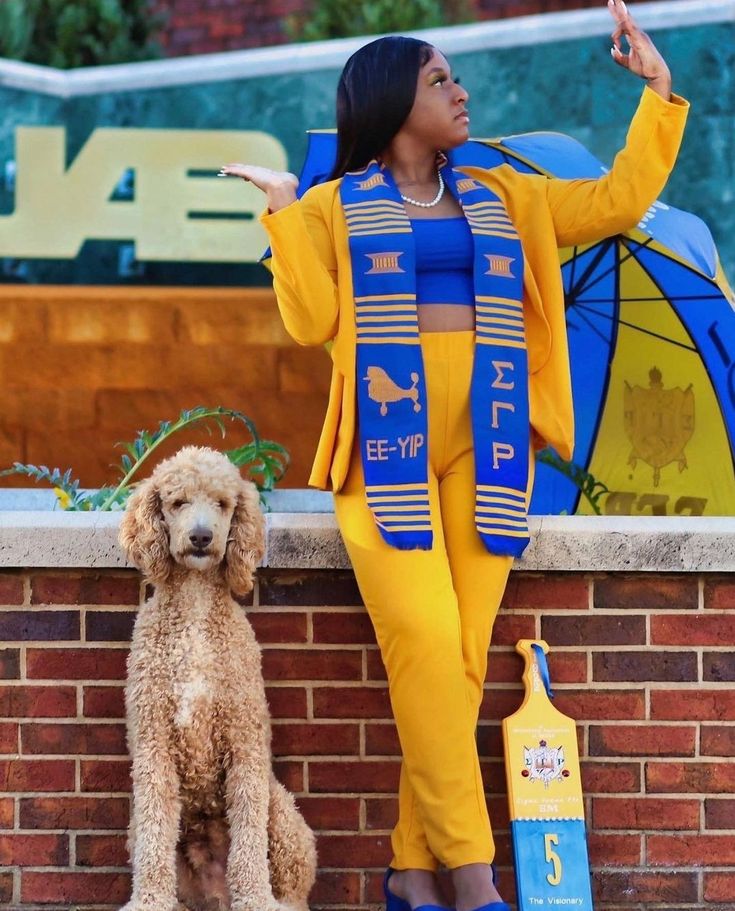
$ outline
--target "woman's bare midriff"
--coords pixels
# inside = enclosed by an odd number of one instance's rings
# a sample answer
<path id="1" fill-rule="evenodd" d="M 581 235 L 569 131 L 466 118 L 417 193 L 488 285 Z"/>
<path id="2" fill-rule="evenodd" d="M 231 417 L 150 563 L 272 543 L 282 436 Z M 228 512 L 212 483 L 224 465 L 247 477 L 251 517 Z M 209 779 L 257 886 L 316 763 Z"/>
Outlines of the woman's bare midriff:
<path id="1" fill-rule="evenodd" d="M 417 307 L 419 332 L 445 332 L 475 330 L 475 318 L 474 307 L 468 305 L 448 304 L 424 304 Z"/>

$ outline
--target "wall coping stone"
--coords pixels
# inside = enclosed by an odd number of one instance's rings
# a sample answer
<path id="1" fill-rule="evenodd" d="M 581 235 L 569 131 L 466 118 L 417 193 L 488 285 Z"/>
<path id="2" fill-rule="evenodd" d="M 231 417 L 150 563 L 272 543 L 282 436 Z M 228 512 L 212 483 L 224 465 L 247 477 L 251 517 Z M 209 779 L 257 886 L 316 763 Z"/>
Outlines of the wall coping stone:
<path id="1" fill-rule="evenodd" d="M 0 58 L 0 86 L 36 92 L 62 98 L 249 78 L 278 74 L 341 68 L 348 57 L 363 44 L 377 35 L 355 38 L 301 43 L 141 62 L 63 70 Z M 598 8 L 545 13 L 406 33 L 428 40 L 450 55 L 488 49 L 551 43 L 611 33 L 612 21 L 606 9 Z M 635 17 L 640 26 L 647 30 L 678 28 L 735 21 L 735 0 L 678 0 L 674 3 L 652 2 L 635 4 Z"/>
<path id="2" fill-rule="evenodd" d="M 515 560 L 514 569 L 528 571 L 735 572 L 735 517 L 638 517 L 534 516 L 529 520 L 532 542 L 522 560 Z M 126 568 L 126 564 L 116 540 L 121 512 L 88 513 L 42 510 L 4 511 L 0 511 L 0 568 Z M 275 512 L 267 513 L 268 539 L 263 566 L 284 569 L 346 569 L 350 565 L 331 510 L 311 513 Z"/>

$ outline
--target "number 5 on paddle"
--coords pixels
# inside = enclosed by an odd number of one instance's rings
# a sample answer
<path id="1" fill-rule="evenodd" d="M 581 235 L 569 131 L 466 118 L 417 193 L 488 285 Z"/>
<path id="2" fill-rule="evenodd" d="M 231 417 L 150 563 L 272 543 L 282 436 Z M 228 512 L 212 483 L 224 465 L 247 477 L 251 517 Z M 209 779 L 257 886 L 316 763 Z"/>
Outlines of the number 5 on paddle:
<path id="1" fill-rule="evenodd" d="M 549 697 L 553 698 L 546 659 L 548 647 L 544 641 L 520 640 L 515 648 L 526 660 L 523 676 L 525 695 L 523 704 L 514 714 L 503 720 L 503 730 L 509 803 L 516 876 L 518 911 L 537 911 L 541 908 L 593 911 L 575 721 L 554 709 Z"/>

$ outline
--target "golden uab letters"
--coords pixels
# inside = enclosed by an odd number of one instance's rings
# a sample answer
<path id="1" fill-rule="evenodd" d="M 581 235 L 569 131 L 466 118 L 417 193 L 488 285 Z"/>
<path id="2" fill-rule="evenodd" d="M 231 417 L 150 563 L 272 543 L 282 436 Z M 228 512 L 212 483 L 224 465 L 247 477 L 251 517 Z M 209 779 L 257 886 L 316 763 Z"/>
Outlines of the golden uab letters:
<path id="1" fill-rule="evenodd" d="M 394 382 L 383 368 L 376 366 L 369 366 L 367 370 L 367 375 L 363 379 L 368 381 L 368 395 L 370 399 L 381 404 L 380 411 L 381 416 L 385 416 L 387 412 L 387 402 L 396 402 L 409 397 L 414 403 L 413 409 L 417 414 L 421 409 L 421 405 L 418 400 L 418 394 L 417 384 L 419 380 L 419 373 L 411 372 L 412 386 L 408 389 L 403 389 Z"/>
<path id="2" fill-rule="evenodd" d="M 74 259 L 87 239 L 133 240 L 138 260 L 162 260 L 216 262 L 258 262 L 268 242 L 256 216 L 263 208 L 263 194 L 249 183 L 217 179 L 214 175 L 220 164 L 230 161 L 255 161 L 281 171 L 287 168 L 285 147 L 274 137 L 260 131 L 233 131 L 97 128 L 67 169 L 65 127 L 21 127 L 16 130 L 16 174 L 15 209 L 12 215 L 0 216 L 0 257 Z M 135 170 L 135 199 L 109 201 L 116 185 L 127 168 Z M 212 171 L 212 176 L 189 176 L 193 171 Z M 242 214 L 254 216 L 247 221 Z"/>
<path id="3" fill-rule="evenodd" d="M 649 371 L 649 390 L 636 385 L 631 387 L 626 380 L 624 394 L 624 424 L 627 435 L 633 445 L 628 462 L 634 469 L 639 458 L 654 468 L 653 485 L 657 488 L 660 478 L 660 469 L 676 460 L 680 473 L 688 466 L 684 448 L 691 438 L 694 431 L 694 397 L 691 384 L 684 391 L 679 387 L 666 390 L 663 386 L 661 373 L 656 366 Z"/>

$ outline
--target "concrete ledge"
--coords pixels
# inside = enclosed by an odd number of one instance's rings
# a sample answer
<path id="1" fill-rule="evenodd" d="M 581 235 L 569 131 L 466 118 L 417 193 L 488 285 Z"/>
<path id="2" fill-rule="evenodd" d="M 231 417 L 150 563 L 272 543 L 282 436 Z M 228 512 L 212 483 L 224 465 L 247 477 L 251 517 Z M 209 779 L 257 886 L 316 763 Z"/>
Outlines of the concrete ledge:
<path id="1" fill-rule="evenodd" d="M 532 542 L 522 560 L 517 561 L 514 568 L 527 571 L 688 572 L 735 572 L 735 517 L 691 518 L 647 517 L 568 517 L 546 516 L 530 518 Z M 74 513 L 46 511 L 0 511 L 0 568 L 38 567 L 51 568 L 124 568 L 126 564 L 116 542 L 120 513 Z M 332 512 L 292 513 L 272 512 L 267 515 L 268 543 L 263 565 L 271 568 L 338 569 L 350 567 Z"/>
<path id="2" fill-rule="evenodd" d="M 65 98 L 111 92 L 151 89 L 279 74 L 341 68 L 348 56 L 377 35 L 192 56 L 165 60 L 73 69 L 66 71 L 0 58 L 0 85 Z M 602 4 L 600 8 L 548 13 L 406 33 L 424 39 L 451 55 L 486 49 L 543 44 L 608 34 L 612 31 L 612 20 Z M 677 0 L 673 3 L 656 2 L 636 3 L 634 11 L 638 24 L 646 30 L 735 22 L 735 0 Z"/>

